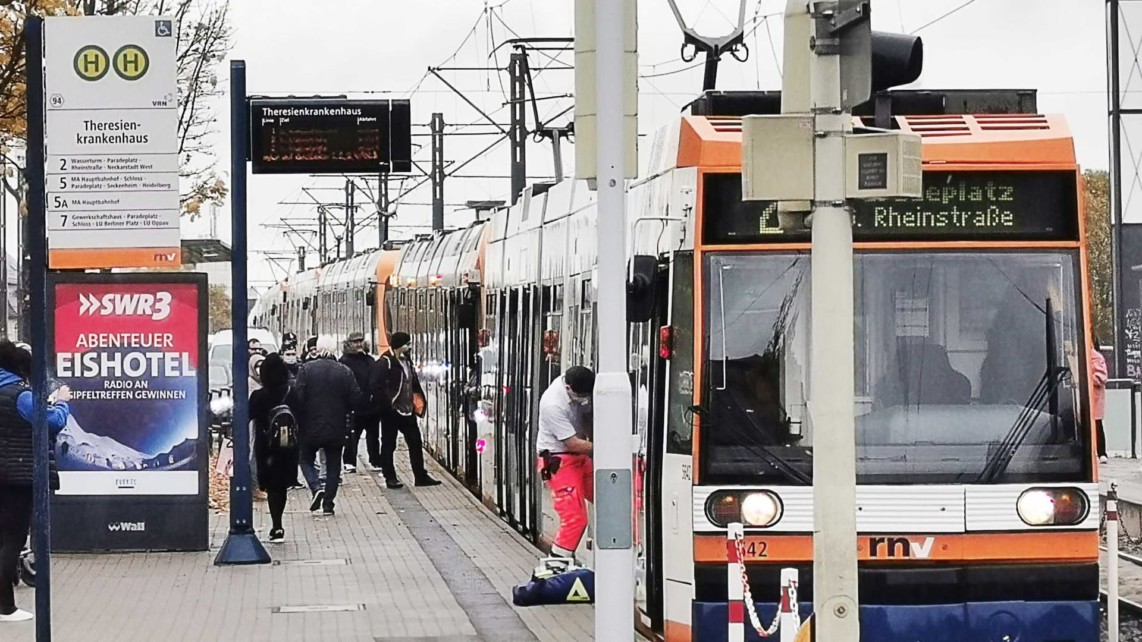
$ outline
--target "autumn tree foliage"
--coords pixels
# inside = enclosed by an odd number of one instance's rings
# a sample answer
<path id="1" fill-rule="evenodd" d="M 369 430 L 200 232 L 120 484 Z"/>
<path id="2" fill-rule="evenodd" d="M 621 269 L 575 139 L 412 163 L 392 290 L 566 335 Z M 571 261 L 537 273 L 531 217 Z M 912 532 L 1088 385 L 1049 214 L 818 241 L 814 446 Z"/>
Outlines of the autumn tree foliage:
<path id="1" fill-rule="evenodd" d="M 1113 268 L 1112 258 L 1109 177 L 1106 171 L 1087 170 L 1084 174 L 1084 215 L 1087 238 L 1088 263 L 1091 286 L 1092 316 L 1094 332 L 1107 344 L 1113 341 Z"/>
<path id="2" fill-rule="evenodd" d="M 207 139 L 215 130 L 215 99 L 223 90 L 219 80 L 219 69 L 231 45 L 232 31 L 229 22 L 229 0 L 0 0 L 0 142 L 5 150 L 21 148 L 26 134 L 25 117 L 26 93 L 25 75 L 24 26 L 29 16 L 98 15 L 168 15 L 173 17 L 175 26 L 177 77 L 179 100 L 178 134 L 181 188 L 180 202 L 185 214 L 196 217 L 206 203 L 223 203 L 227 192 L 226 185 L 216 171 L 217 160 Z M 20 167 L 19 159 L 5 151 L 9 165 Z"/>

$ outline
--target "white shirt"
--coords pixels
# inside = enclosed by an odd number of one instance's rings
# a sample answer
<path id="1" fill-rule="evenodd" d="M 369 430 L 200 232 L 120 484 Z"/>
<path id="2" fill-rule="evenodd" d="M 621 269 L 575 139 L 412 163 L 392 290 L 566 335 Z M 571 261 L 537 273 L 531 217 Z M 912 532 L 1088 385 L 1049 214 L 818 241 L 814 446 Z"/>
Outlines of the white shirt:
<path id="1" fill-rule="evenodd" d="M 536 447 L 537 453 L 546 450 L 555 453 L 567 452 L 562 441 L 575 436 L 582 431 L 587 407 L 574 401 L 568 395 L 563 376 L 552 382 L 541 398 L 539 406 L 539 421 Z"/>

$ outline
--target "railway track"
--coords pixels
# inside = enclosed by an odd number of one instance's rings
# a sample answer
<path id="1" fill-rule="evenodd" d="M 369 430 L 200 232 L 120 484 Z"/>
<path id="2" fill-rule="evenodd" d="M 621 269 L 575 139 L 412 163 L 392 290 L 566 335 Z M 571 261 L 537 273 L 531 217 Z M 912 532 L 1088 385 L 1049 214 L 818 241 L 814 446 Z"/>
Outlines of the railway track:
<path id="1" fill-rule="evenodd" d="M 1119 566 L 1119 642 L 1142 642 L 1142 557 L 1119 551 L 1117 562 Z M 1106 608 L 1108 596 L 1106 590 L 1100 590 L 1100 598 L 1102 602 L 1102 640 L 1109 640 L 1107 629 Z M 1100 546 L 1101 553 L 1102 583 L 1105 587 L 1105 570 L 1107 563 L 1107 552 L 1105 547 Z"/>

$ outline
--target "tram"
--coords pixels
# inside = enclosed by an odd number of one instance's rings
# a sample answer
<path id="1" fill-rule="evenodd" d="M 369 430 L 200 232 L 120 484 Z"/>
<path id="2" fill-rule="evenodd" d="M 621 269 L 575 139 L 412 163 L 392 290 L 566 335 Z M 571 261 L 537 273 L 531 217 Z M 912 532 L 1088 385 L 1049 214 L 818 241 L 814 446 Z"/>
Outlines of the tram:
<path id="1" fill-rule="evenodd" d="M 892 126 L 922 136 L 924 198 L 875 201 L 854 208 L 858 546 L 862 639 L 883 642 L 997 640 L 1093 642 L 1098 639 L 1098 492 L 1088 365 L 1090 314 L 1080 180 L 1072 136 L 1063 119 L 1027 109 L 1027 92 L 891 92 Z M 647 168 L 629 190 L 628 363 L 634 391 L 637 599 L 641 628 L 665 640 L 725 640 L 728 615 L 726 524 L 743 521 L 748 583 L 763 621 L 775 616 L 781 568 L 799 568 L 803 614 L 812 605 L 812 423 L 809 384 L 809 232 L 779 220 L 775 204 L 741 200 L 741 114 L 777 111 L 772 92 L 745 95 L 708 94 L 656 135 Z M 412 242 L 401 249 L 383 294 L 387 328 L 409 331 L 430 406 L 424 426 L 426 448 L 505 521 L 543 547 L 559 524 L 533 464 L 538 399 L 549 383 L 570 365 L 594 366 L 596 350 L 595 198 L 584 181 L 528 186 L 517 204 L 467 228 Z M 589 535 L 578 554 L 590 560 Z"/>

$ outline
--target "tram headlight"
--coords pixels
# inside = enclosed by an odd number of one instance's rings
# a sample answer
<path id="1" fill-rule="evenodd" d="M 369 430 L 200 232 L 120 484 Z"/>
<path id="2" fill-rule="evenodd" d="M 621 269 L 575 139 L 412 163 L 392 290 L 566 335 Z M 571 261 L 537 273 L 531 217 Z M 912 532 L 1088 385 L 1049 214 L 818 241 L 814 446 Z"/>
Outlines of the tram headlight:
<path id="1" fill-rule="evenodd" d="M 764 528 L 772 526 L 781 519 L 783 508 L 779 496 L 769 491 L 716 491 L 709 496 L 706 502 L 706 511 L 708 519 L 716 526 L 724 527 L 733 522 L 740 522 L 747 526 Z"/>
<path id="2" fill-rule="evenodd" d="M 1085 519 L 1089 512 L 1089 500 L 1081 490 L 1074 488 L 1033 488 L 1025 491 L 1019 496 L 1016 505 L 1016 511 L 1021 520 L 1031 526 L 1061 526 L 1078 524 Z"/>
<path id="3" fill-rule="evenodd" d="M 770 527 L 780 519 L 782 511 L 781 503 L 778 497 L 772 493 L 763 491 L 744 494 L 741 503 L 741 513 L 743 522 L 748 525 L 759 527 Z"/>
<path id="4" fill-rule="evenodd" d="M 210 401 L 209 405 L 211 412 L 215 415 L 221 415 L 230 411 L 233 407 L 233 398 L 229 396 L 220 396 Z"/>

